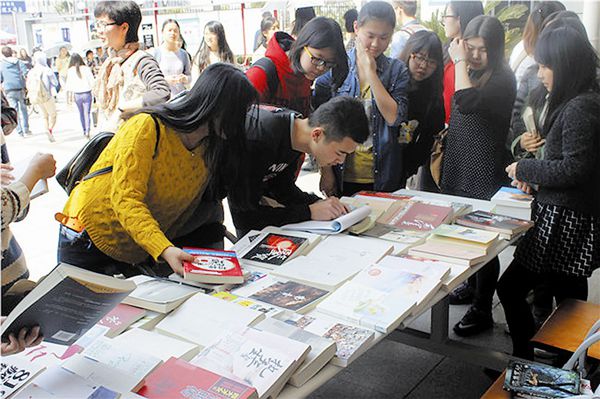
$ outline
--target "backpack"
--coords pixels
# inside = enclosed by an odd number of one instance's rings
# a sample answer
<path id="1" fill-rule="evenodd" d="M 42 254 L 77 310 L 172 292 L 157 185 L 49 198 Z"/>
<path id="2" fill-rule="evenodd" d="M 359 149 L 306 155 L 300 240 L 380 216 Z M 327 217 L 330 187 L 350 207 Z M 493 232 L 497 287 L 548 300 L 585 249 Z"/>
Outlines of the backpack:
<path id="1" fill-rule="evenodd" d="M 265 72 L 267 79 L 267 85 L 271 96 L 275 96 L 275 94 L 279 85 L 279 77 L 277 73 L 276 67 L 274 63 L 271 59 L 267 57 L 263 57 L 254 62 L 251 67 L 257 67 L 261 69 Z"/>
<path id="2" fill-rule="evenodd" d="M 31 104 L 39 104 L 47 102 L 50 98 L 50 95 L 44 84 L 42 79 L 44 71 L 43 70 L 39 72 L 32 70 L 27 74 L 26 84 L 27 96 Z"/>
<path id="3" fill-rule="evenodd" d="M 97 176 L 112 172 L 113 166 L 108 166 L 97 170 L 91 173 L 89 171 L 114 136 L 114 132 L 101 132 L 90 139 L 66 165 L 56 175 L 56 179 L 59 184 L 69 195 L 76 185 L 83 181 L 88 180 Z M 155 146 L 153 158 L 156 158 L 160 136 L 160 127 L 157 118 L 151 114 L 155 124 L 157 138 Z"/>

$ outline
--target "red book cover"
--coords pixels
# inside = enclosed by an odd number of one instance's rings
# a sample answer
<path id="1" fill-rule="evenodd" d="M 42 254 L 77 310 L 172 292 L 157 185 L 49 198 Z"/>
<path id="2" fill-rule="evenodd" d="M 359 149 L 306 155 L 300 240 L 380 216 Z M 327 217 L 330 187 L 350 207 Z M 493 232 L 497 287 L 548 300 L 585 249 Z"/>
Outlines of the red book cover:
<path id="1" fill-rule="evenodd" d="M 146 310 L 125 304 L 120 303 L 110 312 L 97 323 L 110 329 L 106 335 L 110 338 L 114 337 L 118 335 L 135 322 L 145 316 L 147 312 Z"/>
<path id="2" fill-rule="evenodd" d="M 176 358 L 172 357 L 147 376 L 142 387 L 137 393 L 142 396 L 151 399 L 201 398 L 220 399 L 258 399 L 256 389 L 224 377 Z"/>
<path id="3" fill-rule="evenodd" d="M 184 262 L 184 279 L 205 283 L 214 283 L 212 284 L 227 283 L 238 284 L 244 282 L 243 272 L 234 251 L 225 251 L 210 249 L 184 247 L 183 250 L 188 253 L 192 254 L 195 258 L 193 262 Z"/>
<path id="4" fill-rule="evenodd" d="M 405 195 L 398 195 L 386 192 L 380 192 L 363 190 L 353 195 L 356 196 L 367 196 L 374 197 L 391 199 L 398 200 L 409 200 L 413 197 Z"/>
<path id="5" fill-rule="evenodd" d="M 392 222 L 394 226 L 407 230 L 430 231 L 444 223 L 444 222 L 452 212 L 453 208 L 422 203 L 414 202 L 410 207 L 399 219 Z"/>

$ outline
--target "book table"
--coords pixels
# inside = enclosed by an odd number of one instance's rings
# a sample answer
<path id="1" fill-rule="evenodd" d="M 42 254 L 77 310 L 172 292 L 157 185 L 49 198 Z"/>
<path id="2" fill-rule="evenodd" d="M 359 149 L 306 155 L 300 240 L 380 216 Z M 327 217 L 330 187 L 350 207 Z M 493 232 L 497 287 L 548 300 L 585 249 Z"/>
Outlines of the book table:
<path id="1" fill-rule="evenodd" d="M 371 347 L 384 339 L 391 340 L 435 353 L 455 358 L 499 371 L 504 370 L 509 360 L 508 354 L 479 346 L 453 340 L 448 337 L 449 325 L 449 292 L 441 290 L 417 313 L 406 318 L 398 329 L 387 335 L 376 332 Z M 327 382 L 344 368 L 328 364 L 304 385 L 299 388 L 287 385 L 278 398 L 293 399 L 305 397 Z M 472 205 L 474 210 L 490 211 L 494 205 L 489 201 L 403 189 L 393 194 L 417 196 L 449 202 L 458 202 Z M 503 241 L 480 263 L 471 267 L 468 272 L 462 275 L 459 281 L 454 282 L 454 286 L 465 281 L 479 270 L 486 264 L 514 242 L 516 238 L 510 241 Z M 431 309 L 430 334 L 410 328 L 410 324 L 427 311 Z"/>

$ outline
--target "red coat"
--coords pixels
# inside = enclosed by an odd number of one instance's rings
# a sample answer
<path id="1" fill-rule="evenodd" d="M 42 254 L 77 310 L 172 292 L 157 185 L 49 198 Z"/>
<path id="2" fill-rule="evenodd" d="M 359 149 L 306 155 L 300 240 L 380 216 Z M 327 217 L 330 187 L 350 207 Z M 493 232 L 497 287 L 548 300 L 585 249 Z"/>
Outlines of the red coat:
<path id="1" fill-rule="evenodd" d="M 450 59 L 444 67 L 443 84 L 443 95 L 445 114 L 445 123 L 448 124 L 450 118 L 451 110 L 452 98 L 454 94 L 455 90 L 455 65 Z"/>
<path id="2" fill-rule="evenodd" d="M 289 58 L 286 53 L 289 49 L 294 39 L 285 32 L 277 32 L 269 42 L 266 49 L 265 56 L 272 60 L 275 65 L 279 81 L 276 93 L 270 93 L 268 88 L 266 72 L 261 68 L 255 66 L 247 70 L 246 75 L 250 81 L 260 94 L 260 102 L 281 107 L 285 107 L 301 113 L 305 116 L 309 116 L 311 109 L 310 110 L 311 89 L 312 81 L 308 80 L 302 73 L 295 73 L 292 69 Z"/>

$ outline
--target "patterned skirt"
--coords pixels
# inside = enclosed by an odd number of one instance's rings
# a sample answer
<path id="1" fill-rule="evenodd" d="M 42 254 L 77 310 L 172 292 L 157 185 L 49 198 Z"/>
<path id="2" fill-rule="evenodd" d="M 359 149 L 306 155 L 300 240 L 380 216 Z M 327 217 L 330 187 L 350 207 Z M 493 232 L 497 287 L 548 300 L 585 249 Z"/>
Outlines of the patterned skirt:
<path id="1" fill-rule="evenodd" d="M 564 274 L 575 277 L 589 277 L 596 268 L 600 267 L 600 218 L 584 214 L 564 207 L 547 204 L 541 204 L 534 201 L 532 211 L 535 224 L 525 235 L 515 250 L 514 260 L 529 270 L 536 273 L 553 273 Z"/>

